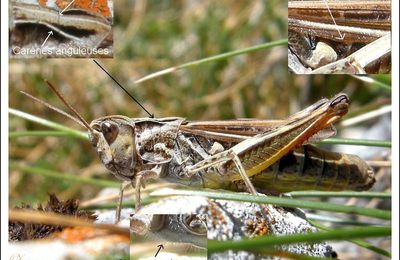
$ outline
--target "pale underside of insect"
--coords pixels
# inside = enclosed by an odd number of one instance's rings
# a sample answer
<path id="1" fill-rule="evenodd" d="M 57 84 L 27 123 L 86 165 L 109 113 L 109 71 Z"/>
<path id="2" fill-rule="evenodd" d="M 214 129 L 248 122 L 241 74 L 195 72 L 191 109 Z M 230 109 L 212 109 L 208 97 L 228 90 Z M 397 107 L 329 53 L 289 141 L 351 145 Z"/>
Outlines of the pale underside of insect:
<path id="1" fill-rule="evenodd" d="M 268 205 L 268 214 L 263 214 L 261 205 L 253 203 L 221 200 L 216 200 L 193 196 L 187 197 L 177 196 L 162 199 L 158 201 L 145 206 L 141 209 L 140 214 L 132 216 L 131 229 L 136 230 L 145 227 L 146 231 L 141 232 L 150 232 L 151 223 L 145 224 L 148 217 L 154 214 L 164 214 L 180 216 L 205 216 L 207 225 L 206 231 L 207 239 L 220 241 L 249 239 L 258 237 L 274 235 L 286 235 L 300 233 L 316 232 L 318 230 L 306 221 L 303 211 L 297 209 L 289 210 L 284 208 Z M 275 246 L 274 249 L 278 251 L 320 257 L 332 257 L 336 254 L 328 244 L 324 242 L 322 243 L 310 243 L 304 244 L 300 243 L 289 245 Z M 234 247 L 232 250 L 218 253 L 209 254 L 207 259 L 280 259 L 279 257 L 275 258 L 268 254 L 268 251 L 260 252 L 234 251 Z M 194 244 L 198 243 L 204 237 L 199 234 L 191 236 L 187 242 Z M 158 227 L 164 227 L 166 232 L 170 231 L 164 225 Z M 132 252 L 136 252 L 137 247 L 134 245 Z M 174 239 L 179 242 L 179 237 Z"/>
<path id="2" fill-rule="evenodd" d="M 34 4 L 30 4 L 17 2 L 11 2 L 12 10 L 10 45 L 12 49 L 15 47 L 30 49 L 42 48 L 45 47 L 49 50 L 53 50 L 71 48 L 107 48 L 112 51 L 112 21 L 100 15 L 81 8 L 70 8 L 66 10 L 60 15 L 60 11 L 51 7 L 47 7 Z M 53 32 L 52 36 L 47 38 L 45 46 L 41 46 L 43 43 L 49 31 Z"/>
<path id="3" fill-rule="evenodd" d="M 148 240 L 152 240 L 161 242 L 166 241 L 178 243 L 189 243 L 199 248 L 206 249 L 207 245 L 207 220 L 205 215 L 191 214 L 164 214 L 144 215 L 142 214 L 133 216 L 130 221 L 130 229 L 133 234 L 138 237 L 144 237 Z"/>
<path id="4" fill-rule="evenodd" d="M 47 82 L 52 89 L 80 120 L 74 119 L 89 130 L 89 138 L 101 161 L 113 175 L 124 182 L 121 186 L 120 198 L 116 215 L 116 221 L 120 218 L 120 208 L 124 189 L 131 184 L 135 190 L 135 206 L 138 211 L 140 207 L 140 190 L 149 179 L 162 179 L 195 187 L 247 191 L 255 195 L 259 192 L 266 194 L 287 192 L 297 190 L 368 190 L 375 181 L 373 172 L 364 161 L 357 156 L 327 152 L 305 144 L 311 141 L 324 138 L 335 133 L 332 124 L 348 112 L 349 100 L 345 94 L 339 94 L 330 99 L 323 99 L 284 120 L 255 120 L 251 119 L 218 121 L 190 122 L 182 118 L 130 118 L 118 115 L 103 117 L 92 121 L 90 125 L 67 103 L 59 91 Z M 41 102 L 54 110 L 59 110 L 45 103 Z"/>
<path id="5" fill-rule="evenodd" d="M 289 48 L 288 52 L 289 66 L 294 73 L 307 74 L 320 67 L 325 67 L 318 70 L 318 74 L 333 73 L 348 73 L 352 74 L 385 72 L 390 71 L 388 64 L 390 64 L 390 41 L 385 41 L 379 46 L 386 51 L 372 50 L 370 46 L 362 55 L 352 55 L 355 51 L 359 50 L 388 35 L 390 39 L 391 16 L 390 1 L 367 1 L 353 0 L 351 1 L 289 1 L 288 27 L 289 33 Z M 330 68 L 326 66 L 332 64 Z"/>

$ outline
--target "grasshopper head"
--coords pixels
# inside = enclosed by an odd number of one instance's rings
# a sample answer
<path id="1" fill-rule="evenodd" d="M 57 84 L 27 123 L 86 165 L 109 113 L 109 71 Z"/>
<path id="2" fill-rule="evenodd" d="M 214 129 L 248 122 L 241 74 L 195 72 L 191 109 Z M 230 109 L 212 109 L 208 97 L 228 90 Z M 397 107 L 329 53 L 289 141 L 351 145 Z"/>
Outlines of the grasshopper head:
<path id="1" fill-rule="evenodd" d="M 134 177 L 134 169 L 136 165 L 135 129 L 135 125 L 131 122 L 129 118 L 122 116 L 109 116 L 100 118 L 94 121 L 89 125 L 83 117 L 69 104 L 61 93 L 49 81 L 45 80 L 45 81 L 49 87 L 72 112 L 76 117 L 65 112 L 41 100 L 34 97 L 28 93 L 22 92 L 21 93 L 55 111 L 71 119 L 87 129 L 89 133 L 89 138 L 104 165 L 118 178 L 122 180 L 132 180 Z"/>
<path id="2" fill-rule="evenodd" d="M 329 100 L 327 99 L 323 99 L 313 105 L 298 113 L 290 118 L 296 118 L 305 114 L 307 116 L 314 113 L 316 119 L 318 117 L 322 125 L 319 126 L 321 129 L 329 126 L 337 121 L 347 113 L 349 108 L 349 100 L 346 94 L 340 93 L 335 96 Z"/>
<path id="3" fill-rule="evenodd" d="M 106 167 L 109 170 L 118 178 L 124 180 L 131 180 L 134 174 L 134 170 L 136 163 L 136 153 L 134 129 L 134 125 L 129 120 L 129 118 L 121 116 L 109 116 L 94 120 L 90 125 L 92 131 L 89 131 L 89 138 L 101 161 Z"/>

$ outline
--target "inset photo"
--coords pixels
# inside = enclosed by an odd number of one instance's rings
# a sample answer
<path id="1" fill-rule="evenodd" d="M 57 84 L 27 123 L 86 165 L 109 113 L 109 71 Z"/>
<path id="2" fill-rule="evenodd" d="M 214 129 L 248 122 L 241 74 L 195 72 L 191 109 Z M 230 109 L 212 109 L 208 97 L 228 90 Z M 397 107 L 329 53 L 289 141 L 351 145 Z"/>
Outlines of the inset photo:
<path id="1" fill-rule="evenodd" d="M 62 0 L 50 1 L 14 0 L 10 2 L 9 45 L 9 54 L 10 58 L 113 58 L 113 2 L 110 0 Z"/>
<path id="2" fill-rule="evenodd" d="M 136 215 L 132 216 L 130 224 L 131 236 L 131 240 L 130 259 L 152 259 L 156 258 L 165 259 L 196 259 L 200 260 L 207 259 L 207 220 L 206 215 L 200 214 L 157 214 L 153 215 Z"/>
<path id="3" fill-rule="evenodd" d="M 289 72 L 296 74 L 391 74 L 391 0 L 340 0 L 336 1 L 320 0 L 289 0 L 288 5 L 288 62 Z"/>

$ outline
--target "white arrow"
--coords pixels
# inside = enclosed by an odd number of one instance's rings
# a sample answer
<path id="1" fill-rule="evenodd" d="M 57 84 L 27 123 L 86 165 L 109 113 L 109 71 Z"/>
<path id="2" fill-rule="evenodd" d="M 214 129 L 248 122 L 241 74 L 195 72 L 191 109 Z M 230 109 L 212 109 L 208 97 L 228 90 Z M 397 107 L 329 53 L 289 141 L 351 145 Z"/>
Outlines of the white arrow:
<path id="1" fill-rule="evenodd" d="M 49 31 L 48 34 L 48 35 L 42 44 L 41 47 L 43 47 L 51 35 L 53 35 L 53 31 Z"/>
<path id="2" fill-rule="evenodd" d="M 336 27 L 337 27 L 336 21 L 335 20 L 328 5 L 327 0 L 323 0 L 325 4 L 332 19 Z M 343 36 L 338 28 L 336 28 L 340 36 L 340 40 L 343 40 L 344 38 L 344 34 Z"/>
<path id="3" fill-rule="evenodd" d="M 59 15 L 63 15 L 63 12 L 70 7 L 75 0 L 72 0 L 60 13 L 59 11 Z"/>

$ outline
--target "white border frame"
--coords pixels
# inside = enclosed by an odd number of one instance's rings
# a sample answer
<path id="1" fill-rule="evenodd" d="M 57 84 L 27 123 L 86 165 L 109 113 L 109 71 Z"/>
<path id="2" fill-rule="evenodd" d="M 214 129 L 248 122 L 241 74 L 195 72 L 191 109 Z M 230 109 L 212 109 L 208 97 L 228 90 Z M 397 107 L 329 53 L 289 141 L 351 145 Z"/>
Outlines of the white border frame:
<path id="1" fill-rule="evenodd" d="M 0 172 L 1 178 L 1 259 L 9 259 L 8 246 L 8 198 L 9 194 L 8 189 L 8 121 L 8 92 L 9 88 L 8 81 L 8 28 L 9 21 L 8 4 L 9 0 L 1 1 L 1 56 L 1 83 L 0 87 L 1 91 L 1 141 L 1 168 Z"/>
<path id="2" fill-rule="evenodd" d="M 8 0 L 1 1 L 1 64 L 1 148 L 1 169 L 0 173 L 1 177 L 1 252 L 1 259 L 9 259 L 8 254 L 8 193 L 8 102 L 8 95 L 9 91 L 8 80 L 8 25 L 9 20 L 8 5 Z M 399 90 L 400 86 L 399 81 L 399 4 L 397 0 L 392 0 L 392 92 L 392 105 L 393 109 L 392 118 L 392 175 L 392 243 L 392 259 L 400 259 L 399 252 L 399 189 L 399 135 L 400 131 L 399 122 Z"/>
<path id="3" fill-rule="evenodd" d="M 399 0 L 392 0 L 392 109 L 393 107 L 392 116 L 392 191 L 392 245 L 391 247 L 392 259 L 400 259 L 399 250 L 399 175 L 399 135 L 400 131 L 399 120 L 399 101 L 400 103 L 399 90 L 400 85 L 399 82 Z"/>

